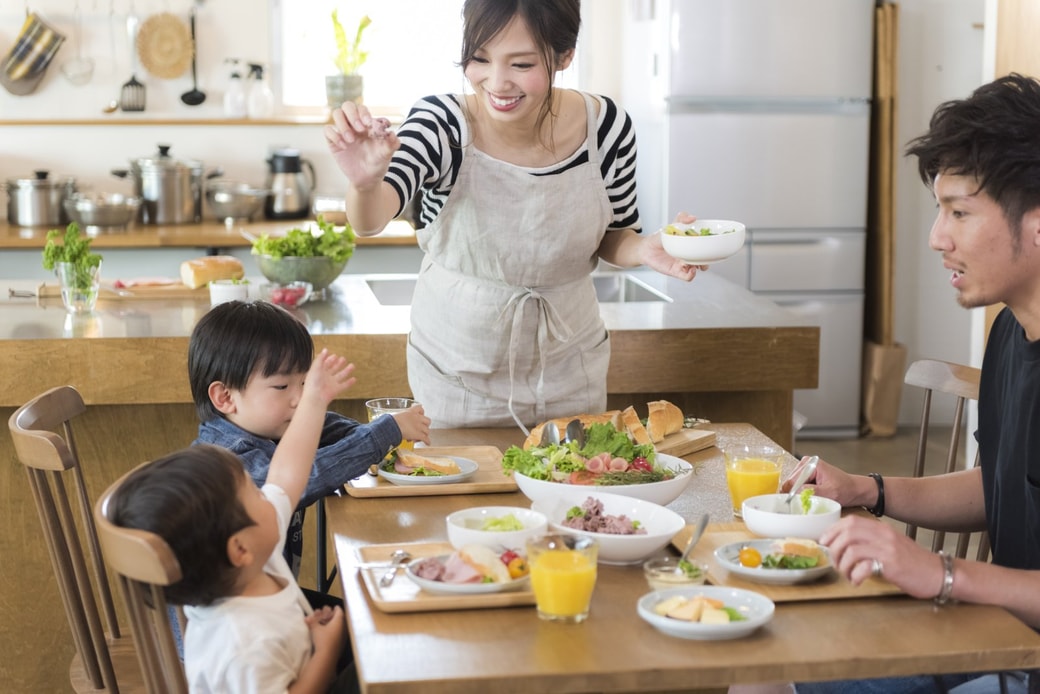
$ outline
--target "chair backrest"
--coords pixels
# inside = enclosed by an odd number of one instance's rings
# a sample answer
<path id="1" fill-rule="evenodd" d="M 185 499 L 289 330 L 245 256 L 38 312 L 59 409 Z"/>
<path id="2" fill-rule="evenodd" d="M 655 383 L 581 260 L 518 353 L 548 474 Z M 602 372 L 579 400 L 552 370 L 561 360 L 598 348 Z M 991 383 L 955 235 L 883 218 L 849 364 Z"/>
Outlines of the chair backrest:
<path id="1" fill-rule="evenodd" d="M 925 359 L 911 363 L 906 373 L 904 383 L 924 389 L 924 396 L 918 443 L 913 472 L 914 477 L 924 476 L 930 426 L 930 417 L 933 394 L 937 393 L 955 397 L 954 418 L 943 473 L 956 471 L 959 460 L 960 445 L 964 432 L 964 413 L 967 400 L 978 400 L 980 369 L 973 367 L 939 360 Z M 954 553 L 963 559 L 967 554 L 972 537 L 972 533 L 957 533 Z M 990 547 L 987 533 L 983 530 L 978 536 L 976 558 L 982 562 L 988 559 Z M 944 548 L 946 541 L 946 533 L 937 531 L 933 533 L 932 550 L 937 551 Z M 907 536 L 916 539 L 918 527 L 908 523 Z M 977 454 L 970 465 L 975 466 L 978 462 Z"/>
<path id="2" fill-rule="evenodd" d="M 105 559 L 116 576 L 124 597 L 137 649 L 138 657 L 148 691 L 157 694 L 186 694 L 188 690 L 184 670 L 178 655 L 163 588 L 181 579 L 180 566 L 169 545 L 159 536 L 150 532 L 117 526 L 110 521 L 108 514 L 109 502 L 126 475 L 104 491 L 94 507 L 94 514 Z M 178 617 L 184 614 L 178 610 Z"/>
<path id="3" fill-rule="evenodd" d="M 109 586 L 73 434 L 72 421 L 87 410 L 78 390 L 70 386 L 58 386 L 39 395 L 15 411 L 8 420 L 16 457 L 26 468 L 32 493 L 42 525 L 45 539 L 83 673 L 94 688 L 118 692 L 115 670 L 100 615 L 104 614 L 108 631 L 113 640 L 121 637 Z M 79 525 L 73 512 L 68 485 L 79 506 Z"/>

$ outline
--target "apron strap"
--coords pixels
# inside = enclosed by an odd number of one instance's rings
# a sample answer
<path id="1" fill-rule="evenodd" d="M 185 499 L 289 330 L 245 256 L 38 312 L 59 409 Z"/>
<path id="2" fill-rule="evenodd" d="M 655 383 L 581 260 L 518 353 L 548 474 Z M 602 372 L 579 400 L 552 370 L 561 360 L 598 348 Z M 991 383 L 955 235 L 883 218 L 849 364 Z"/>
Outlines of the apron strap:
<path id="1" fill-rule="evenodd" d="M 550 299 L 533 288 L 523 287 L 514 292 L 500 313 L 496 323 L 500 324 L 504 323 L 510 310 L 512 311 L 509 346 L 509 394 L 507 406 L 510 414 L 516 423 L 526 436 L 530 433 L 515 412 L 513 404 L 516 359 L 522 334 L 523 310 L 528 301 L 533 300 L 539 313 L 537 325 L 537 340 L 539 355 L 539 374 L 535 392 L 536 402 L 536 414 L 545 412 L 544 385 L 544 377 L 546 369 L 546 352 L 544 347 L 550 336 L 561 342 L 568 342 L 573 335 L 573 331 L 562 319 Z"/>

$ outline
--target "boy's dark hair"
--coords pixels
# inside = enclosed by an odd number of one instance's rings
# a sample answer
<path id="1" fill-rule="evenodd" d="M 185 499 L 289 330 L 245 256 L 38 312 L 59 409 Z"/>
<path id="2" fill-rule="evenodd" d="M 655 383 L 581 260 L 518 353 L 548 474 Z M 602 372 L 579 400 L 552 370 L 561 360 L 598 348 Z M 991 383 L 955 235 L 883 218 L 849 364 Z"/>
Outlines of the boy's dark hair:
<path id="1" fill-rule="evenodd" d="M 118 526 L 153 532 L 163 538 L 171 548 L 180 565 L 183 579 L 165 589 L 166 598 L 170 603 L 204 606 L 231 594 L 239 572 L 230 562 L 227 552 L 227 540 L 237 532 L 254 524 L 238 497 L 239 485 L 249 481 L 240 458 L 225 449 L 207 444 L 200 444 L 176 452 L 141 467 L 129 474 L 110 501 L 110 519 Z"/>
<path id="2" fill-rule="evenodd" d="M 307 371 L 313 359 L 314 348 L 312 339 L 305 326 L 284 309 L 266 302 L 251 302 L 231 301 L 216 305 L 200 319 L 191 334 L 188 356 L 189 381 L 197 415 L 202 423 L 223 416 L 212 404 L 208 391 L 211 382 L 222 382 L 226 388 L 242 390 L 255 373 L 266 377 L 271 375 Z"/>
<path id="3" fill-rule="evenodd" d="M 919 173 L 925 184 L 931 187 L 938 173 L 971 176 L 979 181 L 979 191 L 984 192 L 1000 206 L 1017 240 L 1022 215 L 1040 205 L 1040 83 L 1035 79 L 1012 73 L 980 87 L 967 99 L 948 101 L 938 107 L 931 118 L 929 131 L 909 142 L 907 154 L 917 156 Z"/>

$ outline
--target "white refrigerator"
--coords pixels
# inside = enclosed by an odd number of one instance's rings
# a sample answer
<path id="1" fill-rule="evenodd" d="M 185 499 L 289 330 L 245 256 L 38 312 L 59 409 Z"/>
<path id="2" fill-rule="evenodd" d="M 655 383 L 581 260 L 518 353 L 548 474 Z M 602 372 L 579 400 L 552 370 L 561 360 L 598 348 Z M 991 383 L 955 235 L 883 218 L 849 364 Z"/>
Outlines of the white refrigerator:
<path id="1" fill-rule="evenodd" d="M 801 314 L 821 327 L 819 388 L 795 393 L 795 410 L 806 419 L 801 436 L 852 437 L 859 433 L 861 364 L 874 0 L 633 0 L 627 4 L 623 32 L 622 103 L 635 122 L 638 151 L 637 185 L 644 229 L 653 231 L 684 210 L 703 218 L 735 219 L 748 225 L 748 241 L 741 253 L 710 269 Z"/>

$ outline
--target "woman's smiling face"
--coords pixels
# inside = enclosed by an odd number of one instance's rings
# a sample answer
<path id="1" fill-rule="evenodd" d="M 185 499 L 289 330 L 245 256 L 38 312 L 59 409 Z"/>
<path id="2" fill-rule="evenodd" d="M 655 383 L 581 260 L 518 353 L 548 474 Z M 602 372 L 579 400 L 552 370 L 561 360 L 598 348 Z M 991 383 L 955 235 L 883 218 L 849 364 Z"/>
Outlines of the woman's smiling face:
<path id="1" fill-rule="evenodd" d="M 515 123 L 521 121 L 534 121 L 551 88 L 550 74 L 543 60 L 541 51 L 521 18 L 515 16 L 505 28 L 474 53 L 472 60 L 466 65 L 465 74 L 486 113 L 494 120 Z M 563 64 L 553 69 L 563 69 L 571 61 L 569 56 Z"/>

